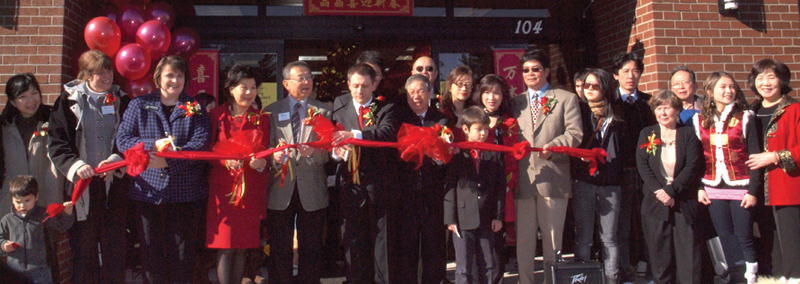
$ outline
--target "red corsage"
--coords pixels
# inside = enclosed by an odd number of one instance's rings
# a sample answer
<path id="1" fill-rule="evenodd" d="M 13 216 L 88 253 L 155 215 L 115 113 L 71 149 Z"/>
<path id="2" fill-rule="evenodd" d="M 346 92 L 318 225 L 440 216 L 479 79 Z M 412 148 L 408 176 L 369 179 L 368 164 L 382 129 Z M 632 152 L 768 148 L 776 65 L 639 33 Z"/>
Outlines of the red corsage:
<path id="1" fill-rule="evenodd" d="M 307 111 L 307 115 L 305 119 L 304 117 L 303 124 L 306 125 L 312 125 L 313 122 L 317 116 L 321 115 L 322 112 L 317 108 L 312 106 L 310 106 Z"/>
<path id="2" fill-rule="evenodd" d="M 374 113 L 377 109 L 377 105 L 373 102 L 367 110 L 362 113 L 362 118 L 366 119 L 365 127 L 369 126 L 374 124 L 373 118 L 375 117 Z"/>
<path id="3" fill-rule="evenodd" d="M 42 137 L 47 136 L 49 129 L 49 122 L 44 122 L 38 131 L 34 132 L 34 137 Z"/>
<path id="4" fill-rule="evenodd" d="M 185 105 L 180 105 L 177 107 L 186 111 L 186 117 L 190 117 L 199 112 L 200 112 L 201 108 L 197 101 L 192 101 L 194 102 L 188 102 L 187 101 Z"/>
<path id="5" fill-rule="evenodd" d="M 261 117 L 264 115 L 269 115 L 269 113 L 265 112 L 256 113 L 252 112 L 247 112 L 245 116 L 246 120 L 256 126 L 259 126 L 261 121 Z"/>
<path id="6" fill-rule="evenodd" d="M 379 101 L 384 101 L 385 99 L 385 97 L 383 96 L 378 96 L 376 99 Z"/>
<path id="7" fill-rule="evenodd" d="M 648 138 L 649 142 L 640 145 L 640 149 L 642 148 L 646 148 L 646 153 L 651 154 L 654 156 L 656 155 L 656 147 L 662 145 L 662 140 L 658 138 L 656 138 L 656 134 L 653 132 Z"/>
<path id="8" fill-rule="evenodd" d="M 540 105 L 541 103 L 543 115 L 547 115 L 555 106 L 558 101 L 554 98 L 552 99 L 545 96 L 541 98 Z"/>
<path id="9" fill-rule="evenodd" d="M 108 93 L 105 97 L 104 102 L 106 105 L 115 105 L 115 103 L 117 100 L 117 99 L 112 93 Z"/>

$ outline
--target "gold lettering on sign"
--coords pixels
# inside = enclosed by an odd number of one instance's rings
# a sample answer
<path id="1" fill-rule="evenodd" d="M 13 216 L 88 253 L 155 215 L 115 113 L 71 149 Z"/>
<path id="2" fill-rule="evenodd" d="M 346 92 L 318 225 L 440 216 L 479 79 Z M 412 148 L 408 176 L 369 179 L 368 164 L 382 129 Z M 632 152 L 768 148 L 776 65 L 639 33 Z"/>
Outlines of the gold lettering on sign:
<path id="1" fill-rule="evenodd" d="M 342 0 L 337 0 L 334 2 L 334 6 L 338 8 L 339 8 L 343 7 L 344 4 Z"/>
<path id="2" fill-rule="evenodd" d="M 390 3 L 390 7 L 393 8 L 398 8 L 402 7 L 401 5 L 397 4 L 396 0 L 392 0 Z"/>
<path id="3" fill-rule="evenodd" d="M 371 7 L 372 5 L 372 0 L 361 0 L 361 2 L 362 6 L 367 7 Z"/>
<path id="4" fill-rule="evenodd" d="M 325 0 L 321 0 L 323 1 L 320 1 L 320 6 L 322 7 L 326 7 L 326 8 L 330 7 L 330 5 L 329 1 Z"/>
<path id="5" fill-rule="evenodd" d="M 375 7 L 384 7 L 385 5 L 385 0 L 376 0 L 374 5 L 372 6 Z"/>
<path id="6" fill-rule="evenodd" d="M 197 69 L 197 76 L 193 79 L 198 83 L 204 83 L 206 79 L 210 78 L 210 76 L 204 74 L 206 69 L 205 66 L 201 64 Z"/>
<path id="7" fill-rule="evenodd" d="M 509 66 L 502 69 L 504 70 L 502 71 L 507 72 L 507 73 L 505 77 L 508 80 L 513 80 L 516 74 L 516 70 L 517 66 Z"/>
<path id="8" fill-rule="evenodd" d="M 348 7 L 350 7 L 352 9 L 356 8 L 358 4 L 357 4 L 356 0 L 350 0 L 350 4 L 349 2 Z"/>

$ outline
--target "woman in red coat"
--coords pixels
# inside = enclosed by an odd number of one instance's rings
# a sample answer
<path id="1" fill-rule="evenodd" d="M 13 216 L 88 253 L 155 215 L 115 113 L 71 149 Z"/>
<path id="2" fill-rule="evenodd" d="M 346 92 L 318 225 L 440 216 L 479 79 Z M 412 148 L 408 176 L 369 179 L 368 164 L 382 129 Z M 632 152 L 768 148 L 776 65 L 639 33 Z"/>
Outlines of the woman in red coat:
<path id="1" fill-rule="evenodd" d="M 219 249 L 217 256 L 217 274 L 220 284 L 239 283 L 243 277 L 246 249 L 260 247 L 260 220 L 264 218 L 266 213 L 266 194 L 269 176 L 265 158 L 247 161 L 235 160 L 226 160 L 212 163 L 212 168 L 209 177 L 209 199 L 207 215 L 206 243 L 208 248 Z M 214 142 L 227 141 L 244 131 L 260 131 L 262 139 L 258 142 L 265 150 L 269 142 L 269 115 L 252 106 L 257 94 L 257 84 L 252 69 L 246 66 L 236 65 L 229 70 L 226 88 L 230 93 L 228 101 L 222 105 L 213 109 L 210 113 Z"/>
<path id="2" fill-rule="evenodd" d="M 752 169 L 764 168 L 766 173 L 764 183 L 764 204 L 772 206 L 778 234 L 777 243 L 781 256 L 773 260 L 781 270 L 772 270 L 773 275 L 790 279 L 789 283 L 797 283 L 800 279 L 800 231 L 800 170 L 797 166 L 800 161 L 800 133 L 797 128 L 800 123 L 800 103 L 787 95 L 792 89 L 789 85 L 791 74 L 789 68 L 782 62 L 771 59 L 761 59 L 753 65 L 749 79 L 749 85 L 759 98 L 751 107 L 756 114 L 763 140 L 763 153 L 752 154 L 745 163 Z"/>

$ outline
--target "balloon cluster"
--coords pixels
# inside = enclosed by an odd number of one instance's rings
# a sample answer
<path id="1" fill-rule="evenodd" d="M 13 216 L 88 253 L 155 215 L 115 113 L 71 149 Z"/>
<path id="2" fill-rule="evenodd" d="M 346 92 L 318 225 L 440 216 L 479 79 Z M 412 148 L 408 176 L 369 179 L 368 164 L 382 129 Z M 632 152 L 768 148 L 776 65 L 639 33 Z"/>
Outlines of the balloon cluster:
<path id="1" fill-rule="evenodd" d="M 89 49 L 102 51 L 112 58 L 116 72 L 128 81 L 122 88 L 134 97 L 152 92 L 156 89 L 152 79 L 152 69 L 162 56 L 177 55 L 187 58 L 193 56 L 198 50 L 200 43 L 199 34 L 191 28 L 181 27 L 170 31 L 175 23 L 176 13 L 175 9 L 168 3 L 161 1 L 151 3 L 147 0 L 133 1 L 114 0 L 112 5 L 101 8 L 99 16 L 89 21 L 84 30 L 84 38 Z M 192 15 L 194 11 L 181 11 L 181 14 Z M 190 6 L 181 9 L 194 9 Z"/>

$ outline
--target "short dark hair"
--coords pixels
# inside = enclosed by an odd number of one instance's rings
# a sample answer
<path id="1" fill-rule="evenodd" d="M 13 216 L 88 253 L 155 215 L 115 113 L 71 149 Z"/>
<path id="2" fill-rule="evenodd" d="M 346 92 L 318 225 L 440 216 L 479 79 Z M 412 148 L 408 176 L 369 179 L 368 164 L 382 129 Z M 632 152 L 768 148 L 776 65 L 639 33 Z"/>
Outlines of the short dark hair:
<path id="1" fill-rule="evenodd" d="M 309 71 L 311 70 L 309 66 L 306 62 L 302 61 L 294 61 L 289 63 L 283 68 L 282 72 L 283 80 L 289 80 L 291 69 L 295 68 L 296 67 L 302 67 L 308 69 Z"/>
<path id="2" fill-rule="evenodd" d="M 614 56 L 613 61 L 612 59 L 613 65 L 613 74 L 618 74 L 619 70 L 623 68 L 625 64 L 631 61 L 635 63 L 636 67 L 640 73 L 644 72 L 644 66 L 642 58 L 637 55 L 636 53 L 632 52 L 620 52 Z"/>
<path id="3" fill-rule="evenodd" d="M 696 76 L 695 72 L 686 65 L 685 64 L 676 67 L 671 71 L 670 76 L 670 87 L 672 82 L 671 83 L 672 78 L 677 72 L 682 71 L 686 72 L 690 74 L 690 79 L 692 83 L 696 83 Z"/>
<path id="4" fill-rule="evenodd" d="M 501 93 L 502 99 L 501 103 L 497 110 L 498 114 L 513 117 L 513 110 L 510 89 L 506 81 L 500 76 L 493 74 L 489 74 L 482 78 L 473 92 L 472 97 L 473 105 L 485 108 L 485 106 L 482 101 L 482 94 L 489 91 L 497 90 Z"/>
<path id="5" fill-rule="evenodd" d="M 365 63 L 373 64 L 377 67 L 382 70 L 384 66 L 383 65 L 383 61 L 382 61 L 380 52 L 373 50 L 370 50 L 362 52 L 356 60 L 356 64 Z"/>
<path id="6" fill-rule="evenodd" d="M 154 72 L 154 82 L 156 87 L 160 89 L 161 88 L 160 81 L 160 77 L 163 71 L 165 66 L 170 66 L 174 70 L 182 72 L 185 78 L 183 92 L 185 93 L 188 88 L 190 80 L 190 75 L 189 70 L 188 63 L 183 57 L 175 55 L 171 55 L 162 58 L 157 65 Z"/>
<path id="7" fill-rule="evenodd" d="M 38 195 L 38 185 L 37 181 L 33 176 L 27 175 L 19 175 L 12 180 L 9 185 L 10 195 L 13 197 L 22 197 L 30 195 Z"/>
<path id="8" fill-rule="evenodd" d="M 656 92 L 651 98 L 648 103 L 652 111 L 666 102 L 669 102 L 670 106 L 679 111 L 683 109 L 682 102 L 679 97 L 673 93 L 670 89 L 663 89 Z"/>
<path id="9" fill-rule="evenodd" d="M 584 70 L 576 71 L 573 77 L 573 83 L 580 80 L 580 81 L 584 81 L 585 80 L 586 70 L 585 68 Z"/>
<path id="10" fill-rule="evenodd" d="M 356 64 L 349 69 L 347 73 L 347 77 L 348 83 L 353 74 L 358 74 L 365 77 L 369 77 L 374 84 L 377 75 L 376 71 L 370 66 L 365 63 L 358 63 L 360 64 Z"/>
<path id="11" fill-rule="evenodd" d="M 19 95 L 31 89 L 35 89 L 39 93 L 40 99 L 40 106 L 34 116 L 38 121 L 48 121 L 49 117 L 49 113 L 44 105 L 43 99 L 38 81 L 36 79 L 35 75 L 29 73 L 17 74 L 11 77 L 6 83 L 5 93 L 7 97 L 7 101 L 15 101 Z M 19 116 L 19 110 L 8 102 L 0 115 L 1 119 L 3 125 L 11 123 L 15 117 Z"/>
<path id="12" fill-rule="evenodd" d="M 757 76 L 762 73 L 769 71 L 773 71 L 779 80 L 781 89 L 780 88 L 781 95 L 786 95 L 793 90 L 790 86 L 791 72 L 787 65 L 779 60 L 764 58 L 754 63 L 748 78 L 748 83 L 752 91 L 760 98 L 762 98 L 756 87 L 755 82 Z"/>
<path id="13" fill-rule="evenodd" d="M 550 68 L 550 59 L 548 55 L 542 50 L 538 49 L 534 49 L 526 52 L 520 59 L 520 66 L 524 65 L 524 63 L 530 61 L 534 60 L 539 62 L 545 69 Z"/>
<path id="14" fill-rule="evenodd" d="M 490 125 L 490 118 L 480 107 L 476 106 L 470 106 L 464 110 L 459 118 L 458 123 L 463 126 L 467 126 L 469 128 L 475 124 Z"/>

